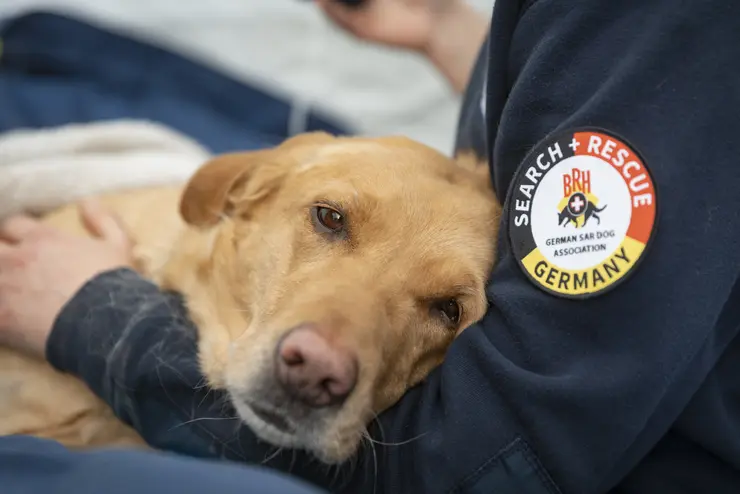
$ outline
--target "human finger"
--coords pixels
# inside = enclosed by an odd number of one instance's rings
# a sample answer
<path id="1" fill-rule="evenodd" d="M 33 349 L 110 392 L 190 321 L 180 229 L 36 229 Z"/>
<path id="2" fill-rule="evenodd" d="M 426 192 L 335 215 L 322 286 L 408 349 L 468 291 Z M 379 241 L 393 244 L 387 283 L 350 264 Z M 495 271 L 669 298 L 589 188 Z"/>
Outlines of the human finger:
<path id="1" fill-rule="evenodd" d="M 20 214 L 11 217 L 0 223 L 0 240 L 10 243 L 19 243 L 28 238 L 46 231 L 47 227 L 37 220 L 26 215 Z"/>
<path id="2" fill-rule="evenodd" d="M 87 230 L 95 236 L 103 240 L 110 242 L 127 249 L 131 247 L 132 243 L 130 236 L 125 226 L 118 216 L 103 205 L 100 201 L 93 199 L 84 199 L 79 205 L 80 218 Z"/>
<path id="3" fill-rule="evenodd" d="M 10 244 L 0 239 L 0 270 L 2 270 L 2 261 L 8 257 L 13 251 L 14 247 Z"/>

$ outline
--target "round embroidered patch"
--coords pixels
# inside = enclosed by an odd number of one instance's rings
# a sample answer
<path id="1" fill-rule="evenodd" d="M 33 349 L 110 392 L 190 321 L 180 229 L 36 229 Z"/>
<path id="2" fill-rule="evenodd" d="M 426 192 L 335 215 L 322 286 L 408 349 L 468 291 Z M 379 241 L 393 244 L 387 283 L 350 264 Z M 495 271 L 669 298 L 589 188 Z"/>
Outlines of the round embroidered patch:
<path id="1" fill-rule="evenodd" d="M 589 128 L 568 131 L 549 137 L 537 145 L 525 159 L 512 182 L 509 207 L 509 234 L 514 255 L 527 276 L 539 287 L 549 293 L 562 297 L 580 299 L 600 295 L 622 283 L 635 269 L 644 256 L 655 230 L 657 211 L 656 192 L 652 177 L 641 156 L 622 139 L 604 130 Z"/>

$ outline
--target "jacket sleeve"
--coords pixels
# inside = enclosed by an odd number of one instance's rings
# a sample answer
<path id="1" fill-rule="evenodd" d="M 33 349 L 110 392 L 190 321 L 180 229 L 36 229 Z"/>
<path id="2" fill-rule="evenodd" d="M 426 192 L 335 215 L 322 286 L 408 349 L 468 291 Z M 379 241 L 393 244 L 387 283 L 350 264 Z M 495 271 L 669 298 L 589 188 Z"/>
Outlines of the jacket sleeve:
<path id="1" fill-rule="evenodd" d="M 47 345 L 47 359 L 59 370 L 79 376 L 97 395 L 111 406 L 118 417 L 136 429 L 152 447 L 195 456 L 208 457 L 228 456 L 221 441 L 199 423 L 210 418 L 229 416 L 228 401 L 224 395 L 207 387 L 199 370 L 196 350 L 197 334 L 179 295 L 160 291 L 156 286 L 129 269 L 120 269 L 104 273 L 89 281 L 65 306 L 57 318 Z M 233 420 L 224 420 L 220 430 L 224 437 L 234 433 L 240 424 Z"/>

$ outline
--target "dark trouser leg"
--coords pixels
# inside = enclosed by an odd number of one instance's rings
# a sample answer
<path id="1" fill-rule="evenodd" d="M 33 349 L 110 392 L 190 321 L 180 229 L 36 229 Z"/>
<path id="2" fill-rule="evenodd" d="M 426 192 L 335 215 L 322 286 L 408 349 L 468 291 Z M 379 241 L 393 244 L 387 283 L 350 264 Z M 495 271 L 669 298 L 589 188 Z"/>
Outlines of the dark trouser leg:
<path id="1" fill-rule="evenodd" d="M 221 494 L 318 494 L 321 492 L 273 471 L 256 467 L 222 462 L 198 460 L 184 457 L 139 451 L 109 450 L 90 452 L 73 452 L 53 441 L 23 436 L 0 437 L 0 491 L 14 494 L 59 493 L 90 494 L 159 494 L 166 493 L 189 494 L 203 494 L 214 492 Z"/>

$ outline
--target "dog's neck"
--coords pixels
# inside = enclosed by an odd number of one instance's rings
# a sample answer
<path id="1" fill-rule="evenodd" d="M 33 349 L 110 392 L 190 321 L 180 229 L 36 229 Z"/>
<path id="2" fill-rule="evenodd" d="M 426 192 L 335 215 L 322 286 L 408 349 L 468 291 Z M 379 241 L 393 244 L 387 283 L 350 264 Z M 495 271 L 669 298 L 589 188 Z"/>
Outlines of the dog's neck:
<path id="1" fill-rule="evenodd" d="M 201 369 L 210 386 L 221 389 L 225 388 L 225 364 L 230 343 L 234 335 L 229 332 L 235 328 L 246 328 L 251 318 L 248 310 L 237 304 L 228 276 L 232 274 L 226 258 L 229 250 L 228 239 L 218 235 L 218 229 L 201 230 L 183 226 L 168 252 L 157 259 L 149 259 L 144 271 L 163 289 L 175 291 L 183 295 L 190 317 L 198 329 L 198 347 Z"/>

